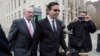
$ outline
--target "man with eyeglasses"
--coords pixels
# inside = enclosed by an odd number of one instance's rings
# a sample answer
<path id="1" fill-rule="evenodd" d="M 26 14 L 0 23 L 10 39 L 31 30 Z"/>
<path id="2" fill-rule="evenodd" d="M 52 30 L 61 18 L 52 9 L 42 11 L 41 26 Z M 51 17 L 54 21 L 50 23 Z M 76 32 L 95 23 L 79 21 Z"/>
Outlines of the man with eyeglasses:
<path id="1" fill-rule="evenodd" d="M 64 38 L 63 25 L 61 21 L 59 20 L 58 19 L 59 11 L 60 13 L 59 4 L 56 2 L 50 2 L 47 7 L 47 17 L 39 21 L 37 24 L 35 36 L 37 39 L 37 44 L 40 43 L 39 46 L 40 52 L 40 56 L 58 56 L 59 48 L 61 44 L 62 47 L 65 51 L 66 53 L 67 49 L 66 44 Z"/>
<path id="2" fill-rule="evenodd" d="M 36 23 L 32 22 L 32 18 L 34 14 L 33 8 L 31 7 L 27 7 L 26 9 L 25 7 L 23 14 L 24 12 L 24 18 L 20 19 L 18 19 L 14 20 L 9 33 L 8 38 L 10 44 L 10 48 L 11 48 L 13 52 L 14 50 L 14 56 L 33 56 L 31 55 L 36 56 L 37 56 L 36 53 L 36 51 L 35 51 L 37 47 L 36 48 L 34 42 L 35 42 L 34 38 L 35 40 L 34 36 L 35 28 L 35 24 Z M 33 52 L 32 50 L 33 48 Z"/>

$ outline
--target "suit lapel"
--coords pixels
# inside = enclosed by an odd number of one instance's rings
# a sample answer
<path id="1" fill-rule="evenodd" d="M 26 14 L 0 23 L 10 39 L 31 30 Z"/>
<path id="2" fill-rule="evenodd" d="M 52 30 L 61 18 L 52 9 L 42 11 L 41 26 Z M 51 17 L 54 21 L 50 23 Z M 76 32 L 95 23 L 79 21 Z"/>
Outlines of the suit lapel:
<path id="1" fill-rule="evenodd" d="M 48 28 L 51 32 L 53 32 L 52 28 L 48 19 L 49 18 L 45 18 L 45 22 L 47 23 L 45 23 Z"/>
<path id="2" fill-rule="evenodd" d="M 61 27 L 58 20 L 56 20 L 57 30 L 57 36 L 58 36 L 60 31 L 60 27 Z"/>
<path id="3" fill-rule="evenodd" d="M 22 22 L 21 22 L 23 26 L 23 28 L 27 35 L 31 37 L 31 36 L 26 23 L 24 19 L 22 19 Z"/>

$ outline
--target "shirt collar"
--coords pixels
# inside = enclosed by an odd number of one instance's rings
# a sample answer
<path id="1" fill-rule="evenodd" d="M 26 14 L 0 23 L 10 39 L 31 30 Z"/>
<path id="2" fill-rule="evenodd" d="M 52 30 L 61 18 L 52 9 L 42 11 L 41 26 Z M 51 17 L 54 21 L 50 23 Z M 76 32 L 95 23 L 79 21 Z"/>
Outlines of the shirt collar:
<path id="1" fill-rule="evenodd" d="M 24 20 L 28 23 L 32 21 L 30 20 L 29 22 L 24 16 Z"/>
<path id="2" fill-rule="evenodd" d="M 47 16 L 48 20 L 51 22 L 54 20 L 55 22 L 55 19 L 53 19 L 48 15 Z"/>

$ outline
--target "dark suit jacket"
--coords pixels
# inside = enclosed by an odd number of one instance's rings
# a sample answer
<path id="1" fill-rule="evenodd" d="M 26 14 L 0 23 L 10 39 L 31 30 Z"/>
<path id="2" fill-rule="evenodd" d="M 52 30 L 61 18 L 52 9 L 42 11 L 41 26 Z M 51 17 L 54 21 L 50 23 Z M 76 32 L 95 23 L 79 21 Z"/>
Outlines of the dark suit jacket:
<path id="1" fill-rule="evenodd" d="M 9 33 L 8 37 L 9 43 L 10 41 L 10 46 L 14 52 L 14 55 L 17 56 L 31 56 L 31 54 L 33 54 L 34 54 L 34 56 L 37 54 L 33 51 L 33 53 L 32 53 L 31 49 L 32 49 L 32 43 L 33 45 L 32 39 L 34 39 L 34 37 L 31 37 L 31 36 L 28 29 L 27 25 L 24 19 L 16 19 L 18 20 L 14 20 Z M 33 26 L 35 31 L 35 25 L 33 22 L 34 25 Z"/>
<path id="2" fill-rule="evenodd" d="M 9 48 L 8 44 L 8 40 L 7 40 L 5 35 L 0 25 L 0 56 L 12 56 L 12 55 Z"/>
<path id="3" fill-rule="evenodd" d="M 60 44 L 62 46 L 64 50 L 68 50 L 67 49 L 64 38 L 63 31 L 63 27 L 61 21 L 57 20 L 56 19 L 57 24 L 56 22 L 57 26 L 57 36 L 55 36 L 53 32 L 50 24 L 47 18 L 46 18 L 42 20 L 40 20 L 37 24 L 36 31 L 35 35 L 38 41 L 39 39 L 40 43 L 40 46 L 39 44 L 40 48 L 40 56 L 56 56 L 58 52 Z M 38 43 L 38 42 L 37 41 L 37 43 Z"/>

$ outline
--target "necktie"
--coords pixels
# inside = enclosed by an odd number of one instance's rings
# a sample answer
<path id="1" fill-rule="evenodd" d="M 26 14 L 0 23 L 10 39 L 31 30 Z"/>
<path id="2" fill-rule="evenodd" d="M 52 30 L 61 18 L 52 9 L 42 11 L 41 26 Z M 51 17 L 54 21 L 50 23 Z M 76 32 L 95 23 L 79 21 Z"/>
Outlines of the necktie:
<path id="1" fill-rule="evenodd" d="M 55 20 L 52 21 L 52 26 L 54 34 L 55 34 L 56 36 L 57 32 L 55 25 Z"/>
<path id="2" fill-rule="evenodd" d="M 29 23 L 29 27 L 28 27 L 31 37 L 33 36 L 33 31 L 34 33 L 33 27 L 31 23 L 32 22 L 27 22 Z"/>

